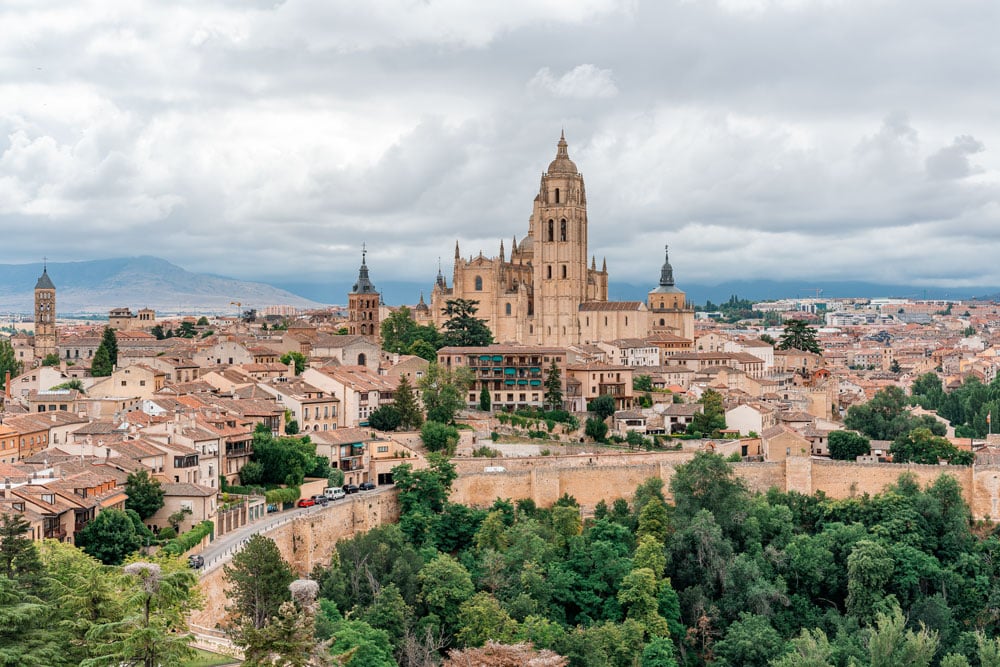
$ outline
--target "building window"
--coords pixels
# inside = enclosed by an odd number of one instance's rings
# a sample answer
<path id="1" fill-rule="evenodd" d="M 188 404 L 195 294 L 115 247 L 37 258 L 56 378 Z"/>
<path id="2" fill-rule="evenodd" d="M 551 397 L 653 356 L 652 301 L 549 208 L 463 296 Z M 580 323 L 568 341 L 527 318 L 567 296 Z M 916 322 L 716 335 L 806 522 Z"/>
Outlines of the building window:
<path id="1" fill-rule="evenodd" d="M 481 276 L 476 276 L 475 279 L 475 290 L 478 291 L 482 291 L 483 289 L 483 281 Z"/>
<path id="2" fill-rule="evenodd" d="M 505 314 L 509 316 L 510 315 L 512 314 L 512 307 L 510 303 L 506 303 L 505 308 Z"/>
<path id="3" fill-rule="evenodd" d="M 547 238 L 550 242 L 554 241 L 554 220 L 550 219 L 548 222 L 548 230 Z"/>
<path id="4" fill-rule="evenodd" d="M 560 223 L 560 241 L 567 241 L 567 223 L 565 219 L 562 219 Z"/>
<path id="5" fill-rule="evenodd" d="M 562 265 L 561 270 L 563 280 L 567 278 L 567 267 L 566 265 Z"/>
<path id="6" fill-rule="evenodd" d="M 388 451 L 388 445 L 380 445 L 378 446 L 377 447 L 377 452 L 380 453 L 387 453 Z"/>
<path id="7" fill-rule="evenodd" d="M 555 203 L 560 203 L 560 189 L 556 187 L 555 192 Z"/>

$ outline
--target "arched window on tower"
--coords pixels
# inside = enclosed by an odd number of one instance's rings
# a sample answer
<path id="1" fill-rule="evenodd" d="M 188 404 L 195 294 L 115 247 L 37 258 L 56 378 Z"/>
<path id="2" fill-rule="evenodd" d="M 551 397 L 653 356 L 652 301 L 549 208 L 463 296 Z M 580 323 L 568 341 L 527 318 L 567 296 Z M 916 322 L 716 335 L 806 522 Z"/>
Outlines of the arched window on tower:
<path id="1" fill-rule="evenodd" d="M 548 222 L 548 231 L 547 238 L 549 242 L 554 241 L 554 220 L 550 219 Z"/>
<path id="2" fill-rule="evenodd" d="M 482 291 L 483 289 L 483 281 L 481 276 L 476 276 L 475 279 L 475 290 L 478 291 Z"/>
<path id="3" fill-rule="evenodd" d="M 565 279 L 567 278 L 567 267 L 568 266 L 564 265 L 560 268 L 562 268 L 562 278 Z"/>
<path id="4" fill-rule="evenodd" d="M 563 218 L 560 223 L 560 241 L 567 241 L 567 221 Z"/>
<path id="5" fill-rule="evenodd" d="M 665 321 L 662 317 L 659 321 L 659 325 L 662 326 L 666 325 L 665 324 Z"/>
<path id="6" fill-rule="evenodd" d="M 547 279 L 551 279 L 552 277 L 552 269 L 551 265 L 549 265 L 545 268 L 547 269 L 546 275 Z"/>
<path id="7" fill-rule="evenodd" d="M 509 316 L 510 315 L 512 314 L 512 307 L 510 303 L 506 303 L 505 308 L 505 314 Z"/>
<path id="8" fill-rule="evenodd" d="M 358 364 L 356 365 L 362 366 L 366 366 L 367 364 L 367 358 L 365 354 L 363 353 L 359 353 L 358 356 Z"/>
<path id="9" fill-rule="evenodd" d="M 555 203 L 560 203 L 560 189 L 556 187 L 555 192 Z"/>

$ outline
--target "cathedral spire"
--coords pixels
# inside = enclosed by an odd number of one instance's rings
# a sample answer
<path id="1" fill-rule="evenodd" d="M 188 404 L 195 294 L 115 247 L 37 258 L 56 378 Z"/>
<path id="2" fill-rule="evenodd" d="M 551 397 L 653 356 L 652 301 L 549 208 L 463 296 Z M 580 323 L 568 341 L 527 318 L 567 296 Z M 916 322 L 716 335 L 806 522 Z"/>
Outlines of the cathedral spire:
<path id="1" fill-rule="evenodd" d="M 436 279 L 436 283 L 441 289 L 445 289 L 446 287 L 445 279 L 444 279 L 441 268 L 441 260 L 439 256 L 438 261 L 438 269 Z"/>
<path id="2" fill-rule="evenodd" d="M 363 243 L 362 256 L 362 262 L 359 271 L 358 281 L 353 285 L 352 293 L 361 294 L 368 294 L 376 292 L 376 288 L 371 282 L 369 277 L 368 268 L 366 264 L 366 255 L 367 253 L 366 244 Z"/>
<path id="3" fill-rule="evenodd" d="M 596 256 L 594 255 L 592 255 L 592 259 L 591 270 L 595 270 L 596 272 Z"/>
<path id="4" fill-rule="evenodd" d="M 604 257 L 602 263 L 602 272 L 605 273 L 607 272 L 607 268 L 606 257 Z"/>
<path id="5" fill-rule="evenodd" d="M 669 246 L 665 244 L 665 261 L 661 269 L 660 286 L 667 287 L 671 287 L 675 285 L 672 267 L 669 261 Z"/>
<path id="6" fill-rule="evenodd" d="M 500 253 L 499 257 L 501 262 L 505 262 L 505 254 L 504 243 L 502 239 L 501 238 L 500 245 Z"/>
<path id="7" fill-rule="evenodd" d="M 459 260 L 460 258 L 459 242 L 456 239 L 455 252 L 455 260 Z"/>

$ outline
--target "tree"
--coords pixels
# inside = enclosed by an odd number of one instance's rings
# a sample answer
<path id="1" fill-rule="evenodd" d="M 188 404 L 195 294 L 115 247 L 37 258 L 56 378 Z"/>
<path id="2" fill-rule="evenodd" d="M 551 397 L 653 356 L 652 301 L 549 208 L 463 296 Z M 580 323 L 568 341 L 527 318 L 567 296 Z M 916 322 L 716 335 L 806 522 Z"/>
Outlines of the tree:
<path id="1" fill-rule="evenodd" d="M 602 421 L 613 415 L 616 409 L 615 403 L 613 397 L 609 395 L 602 395 L 592 400 L 588 404 L 588 411 L 592 412 L 596 417 Z"/>
<path id="2" fill-rule="evenodd" d="M 298 437 L 273 437 L 267 429 L 253 433 L 253 453 L 251 460 L 262 464 L 264 472 L 263 483 L 285 484 L 295 486 L 300 485 L 308 473 L 317 467 L 316 446 L 310 441 L 308 436 Z"/>
<path id="3" fill-rule="evenodd" d="M 442 452 L 449 456 L 453 455 L 459 439 L 459 435 L 458 431 L 455 427 L 435 421 L 428 421 L 423 424 L 420 432 L 422 441 L 427 450 L 433 452 Z"/>
<path id="4" fill-rule="evenodd" d="M 84 551 L 107 565 L 120 565 L 128 555 L 138 550 L 142 545 L 142 541 L 131 519 L 123 510 L 113 509 L 105 509 L 99 513 L 97 517 L 76 534 L 76 545 Z"/>
<path id="5" fill-rule="evenodd" d="M 893 359 L 889 367 L 889 371 L 895 373 L 900 373 L 902 369 L 900 364 L 898 360 Z"/>
<path id="6" fill-rule="evenodd" d="M 909 667 L 929 667 L 938 648 L 938 636 L 936 632 L 928 631 L 922 624 L 918 632 L 906 629 L 906 621 L 899 607 L 896 605 L 886 613 L 879 613 L 875 620 L 876 627 L 869 631 L 867 641 L 871 667 L 896 667 L 902 665 Z"/>
<path id="7" fill-rule="evenodd" d="M 779 634 L 765 617 L 744 612 L 740 614 L 739 620 L 730 625 L 723 639 L 714 645 L 715 654 L 721 659 L 720 664 L 729 667 L 767 667 L 771 660 L 781 655 L 785 646 Z"/>
<path id="8" fill-rule="evenodd" d="M 553 357 L 544 382 L 545 389 L 545 393 L 543 397 L 543 402 L 547 409 L 552 410 L 563 410 L 563 394 L 562 387 L 561 372 Z"/>
<path id="9" fill-rule="evenodd" d="M 720 455 L 699 451 L 690 461 L 677 467 L 669 485 L 674 501 L 676 519 L 689 520 L 702 510 L 708 510 L 725 530 L 733 527 L 742 513 L 746 502 L 747 492 L 744 482 L 736 477 L 732 469 Z"/>
<path id="10" fill-rule="evenodd" d="M 407 375 L 401 375 L 401 376 L 394 395 L 394 404 L 400 415 L 400 424 L 399 428 L 403 430 L 411 430 L 419 428 L 423 422 L 423 417 Z"/>
<path id="11" fill-rule="evenodd" d="M 872 399 L 864 404 L 851 406 L 848 410 L 844 423 L 848 429 L 859 431 L 870 438 L 878 440 L 893 440 L 917 428 L 927 428 L 935 435 L 943 436 L 946 432 L 946 426 L 931 415 L 913 416 L 907 409 L 907 398 L 903 390 L 896 386 L 889 386 L 876 393 Z"/>
<path id="12" fill-rule="evenodd" d="M 710 435 L 726 427 L 724 407 L 721 394 L 712 389 L 706 389 L 698 401 L 703 407 L 702 411 L 693 415 L 692 420 L 688 427 L 689 432 Z"/>
<path id="13" fill-rule="evenodd" d="M 245 545 L 232 559 L 231 564 L 224 566 L 224 577 L 229 585 L 228 598 L 232 604 L 226 609 L 238 617 L 238 623 L 258 630 L 264 627 L 270 618 L 277 615 L 282 604 L 290 599 L 289 586 L 296 577 L 273 540 L 259 534 L 253 534 Z"/>
<path id="14" fill-rule="evenodd" d="M 194 323 L 188 320 L 183 320 L 176 333 L 177 337 L 188 338 L 194 338 L 197 332 Z"/>
<path id="15" fill-rule="evenodd" d="M 106 665 L 140 665 L 144 667 L 155 667 L 182 663 L 193 655 L 190 645 L 194 638 L 187 628 L 187 616 L 198 605 L 195 593 L 196 577 L 180 559 L 164 560 L 154 562 L 133 562 L 122 568 L 124 588 L 123 614 L 121 618 L 93 625 L 88 631 L 86 637 L 92 648 L 93 657 L 82 661 L 80 667 L 100 667 Z"/>
<path id="16" fill-rule="evenodd" d="M 464 299 L 452 299 L 446 301 L 442 312 L 450 318 L 443 325 L 444 331 L 443 341 L 446 346 L 464 346 L 483 347 L 493 343 L 493 335 L 484 320 L 475 317 L 479 301 Z"/>
<path id="17" fill-rule="evenodd" d="M 774 338 L 770 334 L 764 333 L 759 336 L 759 340 L 773 346 L 776 342 Z"/>
<path id="18" fill-rule="evenodd" d="M 8 339 L 4 338 L 0 338 L 0 389 L 5 389 L 5 383 L 6 373 L 9 372 L 13 378 L 21 373 L 22 363 L 17 360 L 13 347 Z"/>
<path id="19" fill-rule="evenodd" d="M 114 331 L 111 327 L 105 327 L 102 336 L 102 340 L 94 354 L 91 364 L 91 375 L 95 377 L 106 377 L 111 375 L 117 365 L 118 357 L 118 348 L 116 335 Z"/>
<path id="20" fill-rule="evenodd" d="M 281 363 L 287 366 L 291 363 L 294 363 L 294 369 L 295 375 L 301 375 L 306 367 L 307 359 L 301 352 L 291 351 L 282 355 L 279 359 Z"/>
<path id="21" fill-rule="evenodd" d="M 402 420 L 402 416 L 398 408 L 391 404 L 387 404 L 381 406 L 371 413 L 368 420 L 370 426 L 377 430 L 387 432 L 396 430 L 400 427 Z"/>
<path id="22" fill-rule="evenodd" d="M 821 354 L 822 350 L 819 344 L 817 337 L 816 330 L 810 326 L 803 320 L 794 319 L 785 321 L 785 328 L 778 345 L 778 349 L 786 350 L 793 349 L 817 354 Z"/>
<path id="23" fill-rule="evenodd" d="M 649 642 L 644 648 L 641 658 L 641 667 L 677 667 L 677 663 L 673 641 L 667 637 L 656 637 Z"/>
<path id="24" fill-rule="evenodd" d="M 484 412 L 491 412 L 491 395 L 488 387 L 484 385 L 481 390 L 479 400 L 479 409 Z"/>
<path id="25" fill-rule="evenodd" d="M 465 406 L 465 395 L 474 380 L 470 370 L 466 368 L 450 370 L 436 363 L 431 363 L 423 378 L 418 381 L 422 392 L 423 403 L 427 413 L 427 419 L 443 423 L 453 423 L 455 414 Z"/>
<path id="26" fill-rule="evenodd" d="M 891 449 L 894 462 L 909 462 L 936 465 L 942 460 L 954 465 L 972 465 L 975 455 L 971 452 L 958 450 L 947 438 L 936 436 L 927 428 L 917 428 L 907 434 L 899 436 L 893 443 Z"/>
<path id="27" fill-rule="evenodd" d="M 517 632 L 517 623 L 489 592 L 478 592 L 460 605 L 458 613 L 458 630 L 457 641 L 464 646 L 481 646 L 490 640 L 506 644 L 513 640 Z"/>
<path id="28" fill-rule="evenodd" d="M 38 594 L 43 586 L 44 569 L 36 547 L 29 536 L 30 524 L 18 514 L 2 514 L 0 518 L 0 574 L 28 593 Z"/>
<path id="29" fill-rule="evenodd" d="M 54 632 L 50 625 L 51 617 L 50 608 L 41 599 L 22 588 L 14 581 L 0 574 L 0 664 L 7 666 L 44 667 L 74 664 L 64 658 L 66 653 L 64 645 L 66 637 Z"/>
<path id="30" fill-rule="evenodd" d="M 830 433 L 828 437 L 828 447 L 831 458 L 837 460 L 855 461 L 858 456 L 868 455 L 871 451 L 870 442 L 867 438 L 856 433 L 849 431 L 837 430 Z"/>
<path id="31" fill-rule="evenodd" d="M 643 374 L 633 377 L 633 388 L 635 391 L 650 392 L 653 390 L 652 379 L 650 375 Z"/>
<path id="32" fill-rule="evenodd" d="M 469 572 L 459 561 L 447 554 L 440 553 L 422 567 L 417 576 L 420 587 L 420 599 L 431 614 L 436 615 L 440 622 L 441 629 L 449 634 L 453 634 L 459 627 L 459 611 L 462 604 L 474 595 L 475 589 Z"/>
<path id="33" fill-rule="evenodd" d="M 846 602 L 847 612 L 862 622 L 869 622 L 876 617 L 879 605 L 885 596 L 885 587 L 889 584 L 894 568 L 894 561 L 888 549 L 881 544 L 870 540 L 860 540 L 854 547 L 847 560 L 848 570 L 848 596 Z"/>
<path id="34" fill-rule="evenodd" d="M 197 326 L 209 326 L 209 321 L 206 316 L 202 316 L 200 317 L 199 317 L 196 323 Z"/>
<path id="35" fill-rule="evenodd" d="M 388 352 L 401 354 L 406 353 L 408 348 L 413 342 L 413 333 L 417 326 L 408 307 L 404 306 L 389 314 L 382 322 L 380 326 L 382 349 Z"/>
<path id="36" fill-rule="evenodd" d="M 72 379 L 54 386 L 50 389 L 55 390 L 75 390 L 83 394 L 86 392 L 82 381 L 78 378 L 74 378 Z"/>
<path id="37" fill-rule="evenodd" d="M 143 521 L 155 514 L 164 504 L 164 498 L 165 492 L 158 480 L 150 476 L 145 469 L 128 475 L 126 483 L 126 493 L 128 497 L 125 504 L 125 508 L 135 510 Z"/>
<path id="38" fill-rule="evenodd" d="M 406 350 L 407 354 L 417 356 L 431 362 L 435 362 L 437 358 L 437 348 L 431 343 L 425 340 L 415 340 Z"/>
<path id="39" fill-rule="evenodd" d="M 165 333 L 163 328 L 161 324 L 156 324 L 151 328 L 150 333 L 158 340 L 163 340 L 165 337 Z"/>
<path id="40" fill-rule="evenodd" d="M 443 667 L 466 667 L 473 665 L 480 667 L 522 667 L 526 665 L 533 667 L 565 667 L 568 663 L 567 659 L 547 649 L 536 650 L 531 643 L 503 644 L 489 640 L 483 647 L 469 648 L 451 651 L 448 658 L 444 661 Z"/>
<path id="41" fill-rule="evenodd" d="M 598 442 L 604 442 L 608 431 L 608 426 L 603 420 L 591 417 L 587 419 L 585 423 L 585 435 L 593 439 Z"/>
<path id="42" fill-rule="evenodd" d="M 59 365 L 60 361 L 59 355 L 55 353 L 51 353 L 46 355 L 43 359 L 41 363 L 42 366 L 55 366 Z"/>

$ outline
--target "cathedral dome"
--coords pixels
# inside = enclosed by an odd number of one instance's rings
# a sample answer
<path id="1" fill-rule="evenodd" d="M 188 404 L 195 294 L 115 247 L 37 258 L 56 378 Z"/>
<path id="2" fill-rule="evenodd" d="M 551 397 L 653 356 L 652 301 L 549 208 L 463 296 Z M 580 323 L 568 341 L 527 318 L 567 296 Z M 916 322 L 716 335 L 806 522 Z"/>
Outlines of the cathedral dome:
<path id="1" fill-rule="evenodd" d="M 550 174 L 575 174 L 579 173 L 576 165 L 568 156 L 568 145 L 562 133 L 557 146 L 557 157 L 549 164 L 547 172 Z"/>

